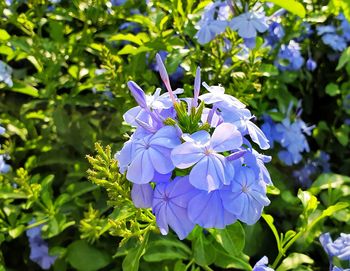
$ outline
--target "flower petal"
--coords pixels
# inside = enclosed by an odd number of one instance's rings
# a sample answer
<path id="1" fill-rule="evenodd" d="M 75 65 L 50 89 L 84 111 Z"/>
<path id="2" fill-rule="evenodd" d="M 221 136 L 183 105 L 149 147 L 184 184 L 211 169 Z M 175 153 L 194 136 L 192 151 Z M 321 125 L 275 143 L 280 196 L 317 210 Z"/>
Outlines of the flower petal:
<path id="1" fill-rule="evenodd" d="M 139 152 L 131 163 L 127 171 L 127 175 L 126 176 L 128 180 L 134 183 L 139 184 L 144 184 L 149 183 L 152 179 L 154 175 L 154 169 L 148 154 L 148 150 L 146 150 L 142 152 Z"/>
<path id="2" fill-rule="evenodd" d="M 196 163 L 205 156 L 201 147 L 192 142 L 186 142 L 174 148 L 171 153 L 171 159 L 174 165 L 179 168 L 182 169 L 190 167 Z"/>
<path id="3" fill-rule="evenodd" d="M 210 141 L 212 147 L 215 151 L 220 152 L 228 151 L 230 150 L 237 149 L 242 145 L 243 141 L 242 136 L 240 133 L 233 124 L 227 123 L 223 123 L 216 127 L 216 128 L 213 133 L 212 137 Z"/>
<path id="4" fill-rule="evenodd" d="M 138 184 L 134 184 L 131 191 L 131 197 L 135 207 L 140 208 L 150 208 L 152 207 L 153 195 L 153 190 L 150 184 L 144 184 L 140 185 Z"/>

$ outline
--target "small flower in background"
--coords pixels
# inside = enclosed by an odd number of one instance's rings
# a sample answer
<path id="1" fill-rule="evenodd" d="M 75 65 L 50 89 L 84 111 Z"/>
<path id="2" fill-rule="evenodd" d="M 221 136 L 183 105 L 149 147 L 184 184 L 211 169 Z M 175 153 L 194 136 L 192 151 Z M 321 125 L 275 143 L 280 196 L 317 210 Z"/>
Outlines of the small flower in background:
<path id="1" fill-rule="evenodd" d="M 297 110 L 298 112 L 295 119 L 291 121 L 291 116 L 290 116 L 293 103 L 290 103 L 286 113 L 286 118 L 280 123 L 276 123 L 271 119 L 265 116 L 265 122 L 262 126 L 263 132 L 266 133 L 270 140 L 277 142 L 284 148 L 278 152 L 278 156 L 280 160 L 284 162 L 286 165 L 290 165 L 299 163 L 302 159 L 301 153 L 304 151 L 309 152 L 309 146 L 307 141 L 305 135 L 311 135 L 311 130 L 315 127 L 313 126 L 308 127 L 303 120 L 300 119 L 300 117 L 302 110 Z M 300 108 L 300 102 L 298 106 Z"/>
<path id="2" fill-rule="evenodd" d="M 267 44 L 273 47 L 284 37 L 285 33 L 283 28 L 281 24 L 275 21 L 273 21 L 269 26 L 266 38 Z"/>
<path id="3" fill-rule="evenodd" d="M 239 16 L 234 17 L 229 23 L 229 27 L 233 30 L 234 30 L 238 31 L 238 35 L 243 38 L 249 39 L 250 38 L 254 38 L 257 36 L 257 32 L 263 33 L 264 32 L 268 29 L 268 26 L 266 20 L 265 14 L 261 12 L 257 12 L 251 11 L 239 15 Z"/>
<path id="4" fill-rule="evenodd" d="M 0 154 L 0 174 L 4 174 L 9 172 L 11 168 L 6 162 L 5 159 L 9 159 L 9 157 L 7 157 L 7 155 Z M 6 129 L 4 127 L 0 126 L 0 135 L 3 135 L 6 131 Z M 1 144 L 0 147 L 1 149 Z"/>
<path id="5" fill-rule="evenodd" d="M 268 258 L 265 256 L 259 260 L 254 266 L 252 271 L 273 271 L 275 270 L 267 266 L 268 262 Z"/>
<path id="6" fill-rule="evenodd" d="M 306 68 L 310 71 L 314 71 L 316 69 L 317 65 L 317 63 L 310 57 L 309 57 L 306 62 Z"/>
<path id="7" fill-rule="evenodd" d="M 334 26 L 330 25 L 326 26 L 319 26 L 316 28 L 317 32 L 318 35 L 321 36 L 323 43 L 331 47 L 333 50 L 342 52 L 346 47 L 347 46 L 346 41 L 343 37 L 337 34 L 337 30 Z"/>
<path id="8" fill-rule="evenodd" d="M 199 31 L 195 34 L 195 38 L 196 38 L 200 44 L 206 44 L 212 40 L 218 35 L 224 32 L 228 24 L 227 20 L 228 16 L 228 6 L 226 2 L 216 1 L 218 2 L 211 3 L 207 6 L 205 8 L 200 21 L 197 23 L 196 27 Z"/>
<path id="9" fill-rule="evenodd" d="M 329 160 L 330 158 L 328 154 L 322 151 L 313 159 L 308 159 L 306 163 L 304 164 L 302 168 L 293 171 L 293 175 L 302 186 L 303 187 L 307 188 L 311 186 L 312 182 L 317 175 L 323 173 L 327 173 L 331 171 L 330 168 Z"/>
<path id="10" fill-rule="evenodd" d="M 340 237 L 339 237 L 333 242 L 332 238 L 329 233 L 325 233 L 321 235 L 320 235 L 319 239 L 324 249 L 328 256 L 330 265 L 330 270 L 334 270 L 338 271 L 343 269 L 335 266 L 333 268 L 333 257 L 337 257 L 341 260 L 346 261 L 350 261 L 350 234 L 342 233 L 340 233 Z M 344 269 L 345 270 L 350 270 L 348 269 Z"/>
<path id="11" fill-rule="evenodd" d="M 13 85 L 12 78 L 11 79 L 12 73 L 12 68 L 8 65 L 2 61 L 0 59 L 0 82 L 4 82 L 6 84 L 10 87 L 14 86 Z"/>
<path id="12" fill-rule="evenodd" d="M 345 17 L 343 13 L 340 13 L 338 17 L 338 18 L 341 22 L 340 27 L 342 33 L 342 37 L 348 42 L 350 42 L 350 24 L 348 20 Z"/>
<path id="13" fill-rule="evenodd" d="M 277 58 L 275 61 L 275 65 L 282 71 L 295 71 L 300 69 L 304 62 L 304 60 L 300 52 L 300 47 L 298 43 L 293 40 L 291 40 L 288 45 L 282 44 L 277 56 Z"/>
<path id="14" fill-rule="evenodd" d="M 30 251 L 30 259 L 34 262 L 35 262 L 43 269 L 48 270 L 54 263 L 57 257 L 58 256 L 50 256 L 48 250 L 48 246 L 47 242 L 44 241 L 41 236 L 41 231 L 42 225 L 30 229 L 26 231 L 26 235 L 27 235 L 29 241 Z M 36 221 L 32 220 L 29 224 L 32 224 Z"/>

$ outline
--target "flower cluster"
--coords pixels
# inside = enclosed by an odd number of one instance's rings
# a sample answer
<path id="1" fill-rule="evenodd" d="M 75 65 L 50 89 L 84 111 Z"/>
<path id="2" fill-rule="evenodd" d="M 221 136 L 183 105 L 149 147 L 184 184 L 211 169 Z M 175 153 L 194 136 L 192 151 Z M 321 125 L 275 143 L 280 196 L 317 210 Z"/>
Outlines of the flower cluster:
<path id="1" fill-rule="evenodd" d="M 308 127 L 305 123 L 300 117 L 302 110 L 298 110 L 298 114 L 297 114 L 295 119 L 291 121 L 291 109 L 293 104 L 291 102 L 286 113 L 286 118 L 280 123 L 276 123 L 268 116 L 264 116 L 265 123 L 262 125 L 262 129 L 266 135 L 270 142 L 272 147 L 274 142 L 278 142 L 284 149 L 280 150 L 278 154 L 279 159 L 287 165 L 298 164 L 302 159 L 301 153 L 304 151 L 309 152 L 309 146 L 305 134 L 310 136 L 311 130 L 315 127 L 313 126 Z"/>
<path id="2" fill-rule="evenodd" d="M 224 32 L 227 26 L 228 27 L 235 31 L 237 31 L 239 36 L 244 39 L 245 44 L 250 48 L 255 47 L 255 39 L 258 32 L 263 33 L 268 29 L 267 20 L 263 11 L 264 10 L 251 10 L 234 17 L 230 20 L 228 19 L 232 16 L 234 8 L 229 4 L 229 1 L 215 1 L 214 3 L 210 3 L 205 9 L 200 20 L 196 26 L 198 30 L 195 36 L 200 44 L 205 44 L 211 41 L 218 35 Z"/>
<path id="3" fill-rule="evenodd" d="M 43 269 L 48 270 L 55 261 L 57 257 L 55 256 L 50 256 L 48 250 L 48 246 L 47 242 L 44 241 L 41 236 L 41 230 L 42 226 L 37 226 L 26 231 L 26 234 L 28 238 L 31 251 L 30 252 L 30 259 L 34 262 L 36 262 Z M 30 224 L 34 224 L 33 220 Z"/>
<path id="4" fill-rule="evenodd" d="M 340 21 L 340 25 L 337 27 L 333 26 L 335 25 L 330 25 L 318 26 L 317 29 L 317 33 L 322 39 L 323 43 L 331 47 L 333 50 L 341 52 L 342 51 L 347 47 L 347 43 L 349 43 L 350 41 L 350 24 L 344 16 L 345 15 L 341 14 L 337 17 Z"/>
<path id="5" fill-rule="evenodd" d="M 301 54 L 299 44 L 293 40 L 292 40 L 287 44 L 289 45 L 282 44 L 277 56 L 277 58 L 275 61 L 275 65 L 282 71 L 287 71 L 285 70 L 292 71 L 299 70 L 302 66 L 304 62 L 304 59 Z"/>
<path id="6" fill-rule="evenodd" d="M 350 234 L 342 233 L 340 235 L 337 239 L 333 242 L 332 238 L 329 233 L 323 233 L 319 238 L 320 241 L 323 247 L 329 258 L 330 266 L 331 268 L 333 264 L 333 257 L 337 257 L 342 260 L 344 261 L 348 261 L 350 264 Z M 334 266 L 333 271 L 339 271 L 343 270 L 342 268 Z M 348 270 L 350 269 L 345 269 Z"/>
<path id="7" fill-rule="evenodd" d="M 312 177 L 314 177 L 321 173 L 326 173 L 330 172 L 329 155 L 323 151 L 320 151 L 320 152 L 316 158 L 312 159 L 308 159 L 304 165 L 299 169 L 293 171 L 293 175 L 297 180 L 303 187 L 308 187 L 311 185 L 312 181 Z"/>
<path id="8" fill-rule="evenodd" d="M 160 56 L 157 53 L 157 62 L 162 80 L 168 92 L 160 95 L 161 89 L 158 88 L 153 96 L 148 95 L 133 81 L 128 82 L 128 86 L 138 105 L 125 113 L 124 120 L 136 129 L 124 146 L 115 156 L 119 163 L 120 170 L 133 185 L 131 196 L 136 207 L 152 209 L 162 234 L 167 234 L 170 226 L 181 239 L 185 238 L 197 224 L 205 228 L 222 228 L 239 220 L 248 224 L 253 224 L 260 218 L 263 207 L 271 203 L 266 195 L 266 186 L 271 184 L 271 178 L 264 164 L 270 161 L 270 157 L 261 154 L 254 150 L 249 138 L 262 149 L 269 149 L 268 140 L 262 131 L 251 121 L 253 117 L 245 105 L 235 98 L 225 93 L 224 87 L 218 86 L 210 86 L 205 83 L 202 84 L 208 92 L 200 95 L 201 80 L 199 67 L 197 71 L 194 86 L 194 98 L 178 98 L 179 94 L 184 93 L 182 89 L 172 90 L 168 75 Z"/>
<path id="9" fill-rule="evenodd" d="M 0 174 L 6 173 L 10 170 L 10 166 L 7 164 L 5 160 L 6 156 L 2 154 L 0 154 Z M 0 135 L 3 135 L 5 132 L 6 131 L 4 127 L 0 126 Z M 1 144 L 0 146 L 1 148 Z"/>
<path id="10" fill-rule="evenodd" d="M 4 82 L 6 84 L 10 87 L 14 86 L 13 85 L 12 78 L 11 79 L 12 73 L 12 68 L 8 65 L 2 61 L 0 59 L 0 82 Z"/>

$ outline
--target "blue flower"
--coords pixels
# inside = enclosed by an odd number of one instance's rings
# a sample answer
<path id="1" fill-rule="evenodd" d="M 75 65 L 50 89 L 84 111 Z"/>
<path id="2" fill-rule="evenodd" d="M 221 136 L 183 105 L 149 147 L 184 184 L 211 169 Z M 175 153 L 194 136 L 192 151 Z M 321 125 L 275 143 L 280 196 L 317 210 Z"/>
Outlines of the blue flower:
<path id="1" fill-rule="evenodd" d="M 268 35 L 266 36 L 267 44 L 273 47 L 284 37 L 285 33 L 281 24 L 277 22 L 273 21 L 269 26 L 268 31 Z"/>
<path id="2" fill-rule="evenodd" d="M 4 155 L 0 155 L 0 175 L 1 173 L 3 174 L 9 172 L 11 167 L 6 163 Z"/>
<path id="3" fill-rule="evenodd" d="M 48 244 L 42 239 L 41 235 L 41 231 L 42 225 L 30 229 L 26 231 L 26 234 L 29 240 L 29 245 L 31 250 L 30 253 L 30 258 L 32 261 L 37 263 L 43 269 L 48 270 L 55 261 L 57 257 L 55 256 L 50 256 L 48 250 Z M 34 223 L 34 219 L 30 223 L 30 224 Z"/>
<path id="4" fill-rule="evenodd" d="M 333 50 L 338 51 L 343 51 L 347 46 L 346 42 L 344 38 L 336 34 L 326 34 L 322 36 L 322 40 L 325 44 L 330 46 Z"/>
<path id="5" fill-rule="evenodd" d="M 342 233 L 340 233 L 340 237 L 337 238 L 334 242 L 327 245 L 327 246 L 329 249 L 329 250 L 333 251 L 334 255 L 338 257 L 340 259 L 346 261 L 350 261 L 350 234 Z"/>
<path id="6" fill-rule="evenodd" d="M 268 258 L 265 256 L 259 260 L 254 266 L 252 271 L 273 271 L 275 270 L 267 266 L 268 262 Z"/>
<path id="7" fill-rule="evenodd" d="M 151 208 L 152 206 L 153 194 L 153 190 L 150 184 L 133 184 L 133 186 L 131 192 L 131 197 L 135 207 L 140 208 Z"/>
<path id="8" fill-rule="evenodd" d="M 325 25 L 327 26 L 318 26 L 316 27 L 317 33 L 320 37 L 321 36 L 325 34 L 335 34 L 336 32 L 336 28 L 334 26 L 330 25 Z"/>
<path id="9" fill-rule="evenodd" d="M 6 84 L 10 87 L 14 86 L 13 85 L 12 78 L 11 79 L 12 72 L 12 68 L 2 61 L 0 59 L 0 82 L 4 82 Z"/>
<path id="10" fill-rule="evenodd" d="M 196 26 L 198 31 L 195 36 L 200 44 L 206 44 L 212 40 L 218 35 L 224 32 L 228 24 L 227 19 L 227 9 L 224 7 L 227 7 L 227 4 L 222 2 L 216 2 L 208 5 L 205 9 L 201 19 Z M 216 19 L 214 19 L 216 11 L 218 15 Z"/>
<path id="11" fill-rule="evenodd" d="M 188 205 L 188 213 L 189 217 L 193 223 L 197 224 L 205 228 L 218 228 L 222 229 L 226 226 L 235 222 L 237 218 L 235 215 L 228 211 L 224 207 L 224 200 L 226 200 L 222 198 L 222 192 L 231 188 L 229 186 L 225 186 L 218 190 L 212 191 L 208 193 L 207 191 L 201 191 L 191 199 Z"/>
<path id="12" fill-rule="evenodd" d="M 236 216 L 240 220 L 250 225 L 255 223 L 260 217 L 264 206 L 268 206 L 270 202 L 266 195 L 266 185 L 264 182 L 257 180 L 254 171 L 250 168 L 239 165 L 235 167 L 235 175 L 231 184 L 231 191 L 222 191 L 222 196 L 223 202 L 225 209 Z"/>
<path id="13" fill-rule="evenodd" d="M 310 71 L 314 71 L 316 69 L 317 65 L 317 64 L 312 58 L 308 58 L 308 60 L 306 62 L 306 68 Z"/>
<path id="14" fill-rule="evenodd" d="M 257 32 L 263 33 L 264 32 L 268 29 L 268 27 L 264 13 L 258 12 L 247 12 L 235 17 L 230 21 L 229 26 L 231 29 L 236 30 L 238 31 L 238 35 L 243 38 L 254 38 L 257 36 Z"/>
<path id="15" fill-rule="evenodd" d="M 307 127 L 305 123 L 300 118 L 292 122 L 288 119 L 283 120 L 282 123 L 276 125 L 276 130 L 281 134 L 281 138 L 280 142 L 281 146 L 286 148 L 286 150 L 283 150 L 278 153 L 279 158 L 286 164 L 289 165 L 295 164 L 301 161 L 302 157 L 300 153 L 304 151 L 309 151 L 309 146 L 304 133 L 310 134 L 312 127 Z"/>
<path id="16" fill-rule="evenodd" d="M 218 189 L 224 184 L 230 184 L 229 173 L 227 170 L 226 161 L 225 157 L 218 152 L 222 152 L 237 149 L 242 145 L 242 136 L 233 124 L 223 123 L 215 128 L 212 137 L 207 131 L 199 131 L 189 136 L 184 138 L 186 142 L 174 148 L 171 154 L 171 159 L 176 167 L 182 169 L 188 168 L 193 166 L 189 176 L 189 180 L 192 185 L 199 189 L 211 192 L 210 191 Z"/>
<path id="17" fill-rule="evenodd" d="M 172 126 L 164 126 L 155 133 L 136 140 L 132 143 L 134 150 L 127 171 L 127 179 L 132 182 L 138 184 L 145 184 L 151 182 L 156 172 L 163 174 L 166 174 L 172 171 L 175 167 L 170 158 L 170 153 L 173 148 L 180 144 L 180 140 L 176 129 Z"/>
<path id="18" fill-rule="evenodd" d="M 343 14 L 339 14 L 338 19 L 342 21 L 341 22 L 340 27 L 342 32 L 342 36 L 348 43 L 350 40 L 350 24 Z"/>
<path id="19" fill-rule="evenodd" d="M 191 232 L 195 225 L 188 217 L 187 210 L 188 202 L 199 192 L 188 182 L 188 176 L 183 177 L 177 177 L 169 183 L 161 183 L 156 186 L 152 206 L 152 210 L 156 217 L 156 221 L 161 233 L 165 236 L 169 230 L 169 226 L 173 229 L 181 240 L 185 238 Z"/>
<path id="20" fill-rule="evenodd" d="M 287 46 L 285 44 L 281 45 L 281 47 L 278 53 L 277 58 L 275 61 L 275 65 L 282 71 L 286 71 L 287 70 L 291 71 L 298 70 L 300 69 L 304 62 L 304 60 L 300 52 L 300 48 L 299 44 L 292 40 L 291 40 Z"/>

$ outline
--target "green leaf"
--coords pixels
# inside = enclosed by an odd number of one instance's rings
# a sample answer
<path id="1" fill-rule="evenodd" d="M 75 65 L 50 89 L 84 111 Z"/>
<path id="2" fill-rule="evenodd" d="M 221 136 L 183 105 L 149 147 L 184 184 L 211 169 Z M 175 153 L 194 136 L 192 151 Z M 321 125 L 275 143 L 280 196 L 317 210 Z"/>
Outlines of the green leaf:
<path id="1" fill-rule="evenodd" d="M 340 128 L 335 130 L 334 133 L 334 134 L 341 145 L 345 146 L 344 147 L 348 145 L 349 140 L 348 135 L 350 131 L 349 125 L 343 124 Z"/>
<path id="2" fill-rule="evenodd" d="M 343 51 L 339 59 L 338 64 L 336 68 L 336 70 L 340 70 L 340 69 L 345 66 L 344 65 L 348 63 L 350 59 L 350 47 L 347 48 L 347 49 Z"/>
<path id="3" fill-rule="evenodd" d="M 333 83 L 329 83 L 326 87 L 325 90 L 327 94 L 331 96 L 335 96 L 341 93 L 341 92 L 338 85 Z"/>
<path id="4" fill-rule="evenodd" d="M 330 216 L 332 215 L 336 212 L 343 209 L 347 208 L 349 205 L 349 203 L 347 202 L 338 202 L 337 204 L 330 206 L 322 212 L 321 218 L 322 217 Z"/>
<path id="5" fill-rule="evenodd" d="M 12 238 L 16 238 L 21 235 L 24 231 L 26 227 L 24 225 L 20 225 L 17 227 L 9 230 L 9 234 Z"/>
<path id="6" fill-rule="evenodd" d="M 262 0 L 265 2 L 271 2 L 283 8 L 292 13 L 297 15 L 302 18 L 304 18 L 306 13 L 304 6 L 300 3 L 294 0 Z"/>
<path id="7" fill-rule="evenodd" d="M 0 29 L 0 39 L 1 41 L 5 41 L 9 39 L 11 37 L 6 30 L 2 29 Z"/>
<path id="8" fill-rule="evenodd" d="M 317 208 L 318 204 L 317 198 L 310 193 L 311 192 L 299 190 L 297 195 L 299 199 L 300 199 L 302 203 L 304 208 L 304 212 L 309 213 L 313 212 L 316 208 Z"/>
<path id="9" fill-rule="evenodd" d="M 313 183 L 310 189 L 309 190 L 314 194 L 320 193 L 319 192 L 319 191 L 331 188 L 340 188 L 343 184 L 348 183 L 350 184 L 350 177 L 338 174 L 330 173 L 324 173 L 319 176 Z"/>
<path id="10" fill-rule="evenodd" d="M 134 43 L 140 46 L 144 44 L 144 42 L 149 40 L 145 33 L 142 33 L 135 35 L 129 33 L 125 34 L 119 33 L 118 34 L 111 36 L 109 40 L 112 41 L 129 41 Z"/>
<path id="11" fill-rule="evenodd" d="M 209 231 L 213 236 L 218 243 L 227 251 L 229 255 L 235 256 L 241 253 L 244 247 L 245 243 L 245 233 L 243 229 L 243 228 L 239 222 L 234 223 L 228 226 L 224 229 L 210 229 Z"/>
<path id="12" fill-rule="evenodd" d="M 150 262 L 157 262 L 167 260 L 185 259 L 189 259 L 191 254 L 191 250 L 184 244 L 180 241 L 175 239 L 161 239 L 155 241 L 149 242 L 146 252 L 143 257 L 144 260 Z"/>
<path id="13" fill-rule="evenodd" d="M 23 83 L 18 82 L 14 82 L 13 87 L 9 90 L 16 92 L 28 95 L 34 97 L 38 97 L 38 90 L 35 88 L 29 85 L 27 85 Z"/>
<path id="14" fill-rule="evenodd" d="M 216 256 L 215 261 L 215 265 L 220 267 L 223 268 L 227 269 L 231 268 L 243 270 L 250 270 L 252 269 L 249 263 L 249 257 L 243 253 L 242 252 L 236 256 L 230 255 L 225 251 L 227 250 L 223 250 L 219 244 L 215 242 L 213 245 L 215 252 Z"/>
<path id="15" fill-rule="evenodd" d="M 144 253 L 145 253 L 146 249 L 145 249 L 148 242 L 149 236 L 149 232 L 146 232 L 142 241 L 141 244 L 136 244 L 138 245 L 134 248 L 128 251 L 128 253 L 124 259 L 122 263 L 122 267 L 123 271 L 138 271 L 140 258 L 141 258 Z"/>
<path id="16" fill-rule="evenodd" d="M 207 239 L 204 235 L 202 231 L 198 232 L 196 237 L 193 241 L 193 248 L 194 258 L 197 264 L 205 266 L 205 265 L 209 265 L 213 263 L 215 260 L 216 254 L 214 249 L 213 248 L 212 244 L 212 240 Z"/>
<path id="17" fill-rule="evenodd" d="M 275 237 L 277 243 L 277 247 L 278 247 L 280 251 L 282 249 L 281 242 L 278 232 L 276 228 L 273 223 L 274 221 L 273 217 L 270 215 L 266 214 L 262 214 L 262 216 L 272 231 Z"/>
<path id="18" fill-rule="evenodd" d="M 69 245 L 67 249 L 67 260 L 75 269 L 83 271 L 93 271 L 101 269 L 107 265 L 111 262 L 111 258 L 108 253 L 100 249 L 98 249 L 90 245 L 84 240 L 78 240 Z"/>
<path id="19" fill-rule="evenodd" d="M 315 262 L 310 257 L 304 254 L 298 253 L 291 253 L 288 257 L 283 260 L 281 264 L 276 270 L 277 271 L 282 271 L 293 270 L 303 264 L 312 264 Z"/>

